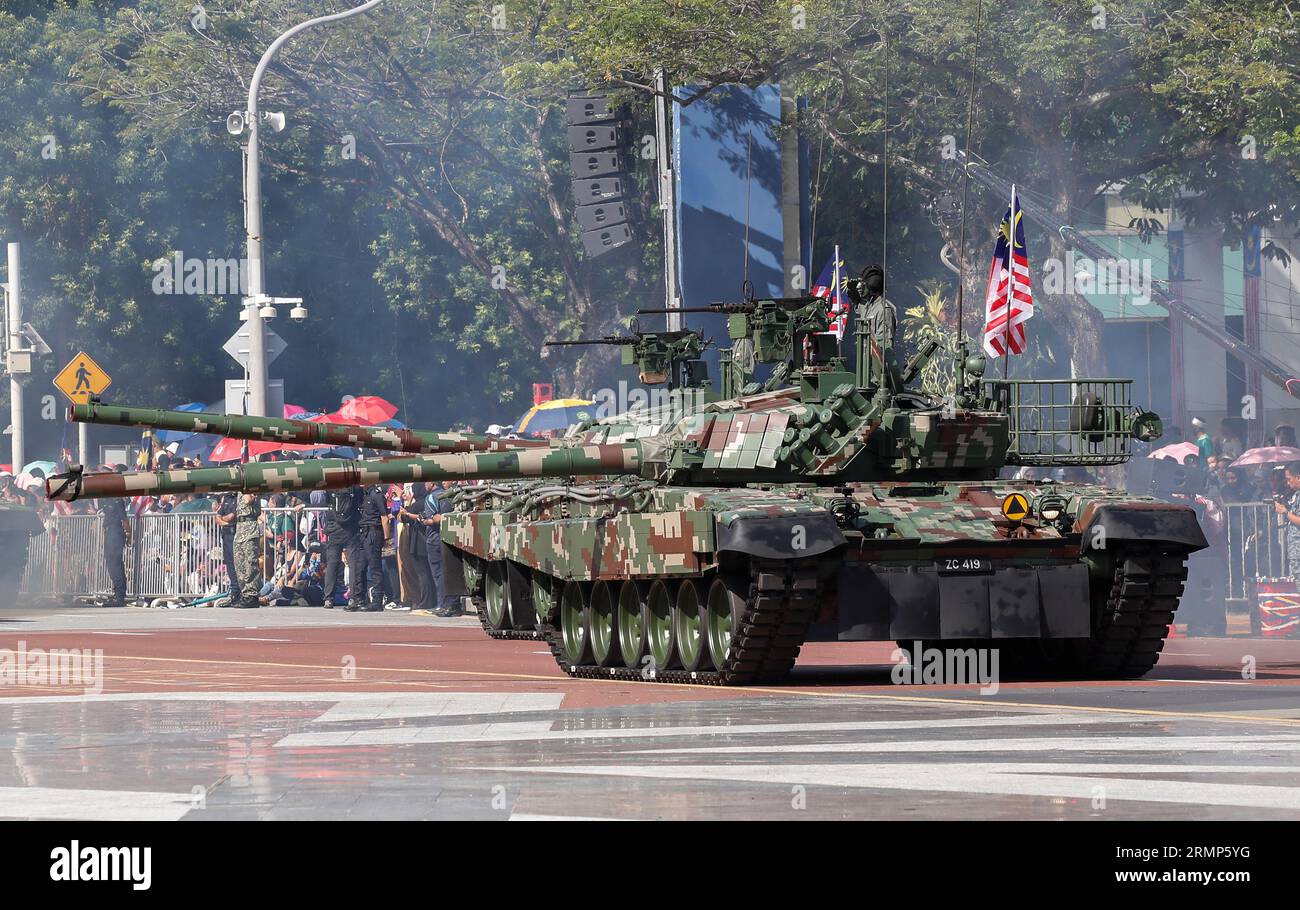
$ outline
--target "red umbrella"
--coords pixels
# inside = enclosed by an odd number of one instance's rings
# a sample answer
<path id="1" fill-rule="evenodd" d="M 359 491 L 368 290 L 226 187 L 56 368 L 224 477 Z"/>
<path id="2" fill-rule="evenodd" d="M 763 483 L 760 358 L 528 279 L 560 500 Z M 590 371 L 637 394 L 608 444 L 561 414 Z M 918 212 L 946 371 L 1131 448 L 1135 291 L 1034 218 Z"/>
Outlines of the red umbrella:
<path id="1" fill-rule="evenodd" d="M 1232 463 L 1231 467 L 1241 467 L 1255 465 L 1282 464 L 1294 461 L 1300 461 L 1300 448 L 1281 446 L 1270 446 L 1248 450 Z"/>
<path id="2" fill-rule="evenodd" d="M 1171 457 L 1181 465 L 1185 458 L 1190 455 L 1200 456 L 1200 448 L 1193 442 L 1181 442 L 1165 446 L 1150 453 L 1148 457 L 1155 458 Z"/>
<path id="3" fill-rule="evenodd" d="M 288 444 L 271 441 L 248 440 L 247 444 L 250 459 L 254 459 L 265 453 L 282 451 L 297 452 L 310 452 L 330 448 L 330 446 L 303 444 Z M 217 463 L 240 460 L 243 453 L 244 440 L 232 438 L 223 438 L 213 449 L 208 457 L 210 461 Z"/>
<path id="4" fill-rule="evenodd" d="M 320 418 L 326 422 L 368 426 L 381 424 L 395 416 L 398 408 L 379 396 L 358 396 L 344 404 L 334 413 Z"/>

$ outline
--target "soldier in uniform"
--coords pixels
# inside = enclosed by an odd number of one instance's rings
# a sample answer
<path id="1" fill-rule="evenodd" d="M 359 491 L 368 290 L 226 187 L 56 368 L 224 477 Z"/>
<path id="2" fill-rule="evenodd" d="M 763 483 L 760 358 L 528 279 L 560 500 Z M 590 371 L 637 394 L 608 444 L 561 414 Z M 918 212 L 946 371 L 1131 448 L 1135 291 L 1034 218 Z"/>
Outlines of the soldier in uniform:
<path id="1" fill-rule="evenodd" d="M 232 606 L 239 608 L 258 608 L 261 584 L 261 574 L 258 560 L 262 534 L 259 519 L 261 512 L 260 500 L 256 494 L 245 493 L 239 496 L 235 525 L 234 554 L 239 590 L 237 597 L 233 599 Z"/>
<path id="2" fill-rule="evenodd" d="M 1286 492 L 1275 497 L 1275 510 L 1281 518 L 1285 531 L 1285 540 L 1284 544 L 1291 577 L 1300 585 L 1300 462 L 1290 462 L 1285 469 Z"/>
<path id="3" fill-rule="evenodd" d="M 859 278 L 848 283 L 849 298 L 858 306 L 858 317 L 864 320 L 869 340 L 869 383 L 876 386 L 891 385 L 896 368 L 893 359 L 893 352 L 897 329 L 897 311 L 895 305 L 884 297 L 884 274 L 881 266 L 873 265 L 863 270 Z"/>
<path id="4" fill-rule="evenodd" d="M 111 498 L 100 500 L 99 512 L 102 517 L 103 537 L 103 555 L 112 587 L 112 599 L 104 605 L 111 607 L 124 607 L 126 598 L 126 581 L 124 565 L 124 554 L 126 546 L 130 543 L 131 531 L 126 510 L 126 499 Z M 113 470 L 121 474 L 125 469 L 120 465 L 114 465 Z"/>
<path id="5" fill-rule="evenodd" d="M 348 554 L 347 558 L 353 581 L 349 605 L 361 599 L 359 593 L 364 593 L 364 573 L 360 587 L 356 582 L 358 567 L 364 567 L 365 563 L 360 544 L 360 503 L 363 493 L 361 486 L 333 491 L 327 494 L 329 509 L 323 514 L 322 526 L 326 536 L 325 548 L 324 603 L 325 608 L 334 608 L 342 576 L 341 571 L 344 552 Z"/>
<path id="6" fill-rule="evenodd" d="M 426 552 L 430 573 L 438 593 L 438 607 L 434 611 L 434 615 L 441 617 L 453 617 L 462 615 L 464 611 L 459 598 L 446 595 L 444 587 L 440 525 L 443 515 L 453 510 L 451 504 L 446 497 L 446 490 L 441 483 L 436 483 L 427 489 L 421 521 L 424 527 Z"/>
<path id="7" fill-rule="evenodd" d="M 352 594 L 348 609 L 378 612 L 384 609 L 384 582 L 382 560 L 382 552 L 389 522 L 389 510 L 383 488 L 376 484 L 365 488 L 360 501 L 360 551 L 358 560 L 354 562 L 353 552 L 349 551 L 350 585 Z M 367 571 L 370 577 L 367 585 Z"/>

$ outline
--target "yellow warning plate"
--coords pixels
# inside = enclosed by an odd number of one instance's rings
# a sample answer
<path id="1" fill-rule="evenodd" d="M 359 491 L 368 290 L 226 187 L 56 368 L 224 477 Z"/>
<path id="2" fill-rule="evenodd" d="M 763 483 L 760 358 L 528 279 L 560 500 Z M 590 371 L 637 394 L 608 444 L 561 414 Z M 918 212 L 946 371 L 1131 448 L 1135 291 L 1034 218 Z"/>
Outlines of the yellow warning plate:
<path id="1" fill-rule="evenodd" d="M 1029 504 L 1026 496 L 1019 493 L 1014 493 L 1005 497 L 1002 504 L 1002 513 L 1007 519 L 1017 521 L 1024 519 L 1029 514 Z"/>

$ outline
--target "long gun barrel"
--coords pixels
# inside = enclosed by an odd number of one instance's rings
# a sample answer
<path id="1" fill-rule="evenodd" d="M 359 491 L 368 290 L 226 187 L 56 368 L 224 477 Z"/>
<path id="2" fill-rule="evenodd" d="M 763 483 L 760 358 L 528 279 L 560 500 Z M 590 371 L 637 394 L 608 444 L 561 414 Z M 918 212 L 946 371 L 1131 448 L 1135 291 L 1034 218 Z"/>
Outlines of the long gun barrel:
<path id="1" fill-rule="evenodd" d="M 80 467 L 46 479 L 46 494 L 50 500 L 73 501 L 84 498 L 113 498 L 174 493 L 264 492 L 345 488 L 357 485 L 475 479 L 507 479 L 638 473 L 643 467 L 643 449 L 640 442 L 522 450 L 511 452 L 458 453 L 375 460 L 328 459 L 243 464 L 227 467 L 145 472 L 85 474 Z"/>
<path id="2" fill-rule="evenodd" d="M 433 454 L 468 452 L 506 452 L 528 448 L 544 448 L 550 444 L 545 440 L 505 439 L 491 436 L 455 433 L 444 433 L 377 426 L 359 426 L 298 420 L 128 407 L 93 401 L 85 404 L 73 404 L 69 410 L 69 419 L 76 422 L 217 434 L 233 438 L 277 442 L 287 444 L 313 444 L 364 448 L 388 451 Z"/>
<path id="3" fill-rule="evenodd" d="M 792 309 L 806 306 L 820 299 L 814 296 L 799 296 L 793 297 L 755 299 L 742 302 L 716 302 L 705 306 L 670 308 L 647 308 L 638 310 L 637 315 L 649 315 L 679 313 L 738 313 L 753 312 L 759 303 L 771 303 L 786 309 Z"/>
<path id="4" fill-rule="evenodd" d="M 587 339 L 552 341 L 543 342 L 545 347 L 558 346 L 595 345 L 633 345 L 638 343 L 639 338 L 628 336 L 607 336 L 599 339 Z"/>

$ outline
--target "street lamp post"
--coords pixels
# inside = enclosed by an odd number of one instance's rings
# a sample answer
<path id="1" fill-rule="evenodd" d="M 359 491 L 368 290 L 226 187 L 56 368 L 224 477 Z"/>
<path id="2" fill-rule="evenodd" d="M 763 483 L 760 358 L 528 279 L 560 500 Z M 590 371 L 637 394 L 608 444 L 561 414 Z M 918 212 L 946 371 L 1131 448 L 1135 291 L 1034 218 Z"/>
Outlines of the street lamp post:
<path id="1" fill-rule="evenodd" d="M 366 12 L 385 0 L 370 0 L 364 4 L 346 11 L 312 19 L 294 26 L 279 36 L 267 49 L 258 63 L 249 86 L 247 108 L 244 118 L 249 134 L 245 155 L 245 218 L 247 241 L 248 293 L 245 301 L 249 332 L 248 385 L 248 411 L 250 415 L 266 416 L 268 379 L 265 336 L 261 313 L 265 291 L 259 158 L 259 128 L 258 95 L 262 78 L 275 54 L 290 38 L 311 27 L 348 18 Z M 276 126 L 282 129 L 283 119 Z"/>

